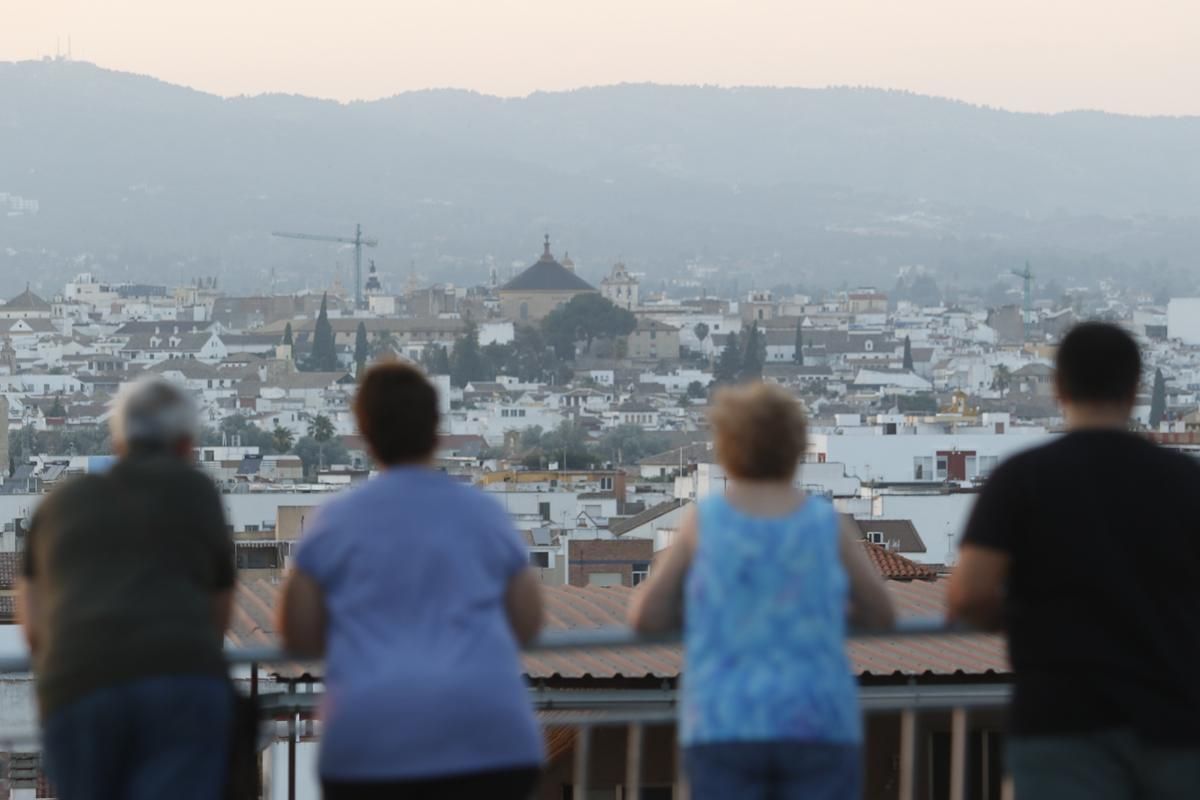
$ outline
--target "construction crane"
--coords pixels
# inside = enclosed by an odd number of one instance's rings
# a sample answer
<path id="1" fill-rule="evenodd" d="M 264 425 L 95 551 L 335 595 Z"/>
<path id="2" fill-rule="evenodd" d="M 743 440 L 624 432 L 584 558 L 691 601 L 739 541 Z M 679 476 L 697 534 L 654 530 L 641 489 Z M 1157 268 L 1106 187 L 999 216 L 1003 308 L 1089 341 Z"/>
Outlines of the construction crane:
<path id="1" fill-rule="evenodd" d="M 329 242 L 353 245 L 355 250 L 355 308 L 360 310 L 363 306 L 362 257 L 362 247 L 368 247 L 375 248 L 378 244 L 378 240 L 371 238 L 363 238 L 361 224 L 356 224 L 356 231 L 353 238 L 289 232 L 272 232 L 272 236 L 284 238 Z"/>
<path id="2" fill-rule="evenodd" d="M 1033 317 L 1032 310 L 1032 283 L 1034 276 L 1032 272 L 1028 261 L 1026 261 L 1024 271 L 1011 270 L 1013 275 L 1022 279 L 1024 292 L 1023 299 L 1023 317 L 1025 337 L 1028 340 L 1030 332 Z"/>

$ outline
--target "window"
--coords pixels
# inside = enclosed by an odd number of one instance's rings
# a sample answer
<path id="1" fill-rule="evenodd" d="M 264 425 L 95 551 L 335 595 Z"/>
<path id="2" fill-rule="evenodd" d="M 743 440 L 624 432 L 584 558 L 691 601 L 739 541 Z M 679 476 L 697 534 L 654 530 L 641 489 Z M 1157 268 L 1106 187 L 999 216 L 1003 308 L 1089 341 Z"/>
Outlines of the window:
<path id="1" fill-rule="evenodd" d="M 978 460 L 977 477 L 985 477 L 991 473 L 996 467 L 999 460 L 997 456 L 979 456 Z"/>
<path id="2" fill-rule="evenodd" d="M 260 526 L 256 524 L 247 524 L 243 527 L 245 532 L 257 532 L 260 530 Z"/>
<path id="3" fill-rule="evenodd" d="M 531 567 L 546 569 L 550 567 L 549 557 L 549 553 L 544 551 L 540 552 L 529 552 L 529 563 Z"/>
<path id="4" fill-rule="evenodd" d="M 652 340 L 657 338 L 656 337 L 657 332 L 655 328 L 652 328 L 650 332 L 650 337 Z"/>
<path id="5" fill-rule="evenodd" d="M 612 490 L 613 486 L 613 477 L 602 477 L 600 480 L 600 484 L 601 490 Z"/>
<path id="6" fill-rule="evenodd" d="M 648 578 L 649 570 L 649 562 L 635 562 L 632 566 L 632 585 L 636 587 L 642 582 Z"/>
<path id="7" fill-rule="evenodd" d="M 584 513 L 593 518 L 598 518 L 601 514 L 601 505 L 597 504 L 588 504 L 584 506 Z"/>
<path id="8" fill-rule="evenodd" d="M 974 478 L 977 474 L 977 466 L 978 460 L 976 456 L 972 455 L 968 455 L 965 460 L 965 474 L 967 478 Z"/>
<path id="9" fill-rule="evenodd" d="M 932 457 L 914 457 L 914 480 L 920 481 L 933 480 L 933 461 Z"/>
<path id="10" fill-rule="evenodd" d="M 619 586 L 623 585 L 622 576 L 620 572 L 596 572 L 588 574 L 588 586 L 604 587 Z"/>
<path id="11" fill-rule="evenodd" d="M 935 478 L 938 480 L 944 480 L 947 478 L 948 464 L 948 459 L 944 456 L 938 456 L 936 460 L 936 469 Z"/>
<path id="12" fill-rule="evenodd" d="M 866 539 L 871 543 L 879 545 L 885 544 L 884 534 L 879 531 L 871 531 L 866 534 Z"/>
<path id="13" fill-rule="evenodd" d="M 548 502 L 539 502 L 538 506 L 540 518 L 544 521 L 549 521 L 551 518 L 551 504 Z"/>

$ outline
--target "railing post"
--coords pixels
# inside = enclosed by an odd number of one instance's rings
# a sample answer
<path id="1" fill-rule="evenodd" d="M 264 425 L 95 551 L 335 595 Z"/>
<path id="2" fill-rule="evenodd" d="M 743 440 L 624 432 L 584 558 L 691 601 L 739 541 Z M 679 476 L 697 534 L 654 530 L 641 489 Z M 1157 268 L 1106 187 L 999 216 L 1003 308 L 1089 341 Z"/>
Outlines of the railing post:
<path id="1" fill-rule="evenodd" d="M 905 709 L 900 716 L 900 752 L 898 800 L 915 800 L 916 766 L 917 755 L 916 751 L 917 725 L 916 711 L 912 709 Z"/>
<path id="2" fill-rule="evenodd" d="M 640 800 L 640 786 L 643 740 L 643 726 L 637 723 L 628 725 L 627 738 L 626 767 L 624 800 Z"/>
<path id="3" fill-rule="evenodd" d="M 296 762 L 298 715 L 297 711 L 291 710 L 288 717 L 288 741 L 287 796 L 288 800 L 296 800 Z"/>
<path id="4" fill-rule="evenodd" d="M 588 789 L 588 772 L 590 753 L 591 727 L 586 725 L 581 725 L 576 728 L 575 739 L 573 790 L 573 800 L 586 800 Z"/>
<path id="5" fill-rule="evenodd" d="M 967 710 L 962 707 L 956 707 L 951 713 L 950 791 L 950 800 L 965 800 L 967 785 L 967 727 L 968 717 Z"/>

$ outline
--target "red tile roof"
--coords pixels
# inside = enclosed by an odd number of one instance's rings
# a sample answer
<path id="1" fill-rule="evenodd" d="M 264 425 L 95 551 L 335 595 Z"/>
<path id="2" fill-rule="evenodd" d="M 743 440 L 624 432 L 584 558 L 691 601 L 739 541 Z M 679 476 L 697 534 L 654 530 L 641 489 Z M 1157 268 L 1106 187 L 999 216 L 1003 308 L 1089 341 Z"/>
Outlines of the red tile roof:
<path id="1" fill-rule="evenodd" d="M 853 671 L 861 677 L 1006 675 L 1010 672 L 1003 638 L 995 635 L 972 634 L 935 637 L 877 637 L 850 643 L 849 650 Z M 546 651 L 524 655 L 525 670 L 531 679 L 634 678 L 674 679 L 680 675 L 683 654 L 679 645 L 657 645 L 575 651 Z M 592 587 L 545 586 L 548 630 L 584 630 L 624 625 L 627 606 L 634 590 L 623 587 Z M 228 638 L 231 646 L 269 646 L 276 642 L 272 611 L 280 586 L 260 579 L 238 585 L 233 622 Z M 886 581 L 900 617 L 936 618 L 945 614 L 945 580 L 939 580 Z M 271 669 L 289 677 L 321 674 L 316 664 Z"/>
<path id="2" fill-rule="evenodd" d="M 938 574 L 934 569 L 917 563 L 882 546 L 863 540 L 862 543 L 868 555 L 876 568 L 883 577 L 889 580 L 905 581 L 910 580 L 935 580 Z"/>

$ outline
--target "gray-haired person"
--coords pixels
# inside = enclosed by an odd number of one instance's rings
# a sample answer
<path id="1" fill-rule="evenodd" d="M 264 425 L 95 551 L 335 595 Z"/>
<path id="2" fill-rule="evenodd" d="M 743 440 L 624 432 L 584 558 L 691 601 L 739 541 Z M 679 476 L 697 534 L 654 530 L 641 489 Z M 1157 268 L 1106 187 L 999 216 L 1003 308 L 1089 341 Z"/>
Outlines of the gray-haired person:
<path id="1" fill-rule="evenodd" d="M 217 488 L 191 463 L 198 416 L 190 396 L 164 379 L 141 379 L 122 388 L 111 415 L 112 447 L 119 458 L 108 472 L 75 477 L 54 490 L 36 510 L 26 546 L 19 602 L 21 619 L 34 659 L 47 769 L 61 800 L 218 798 L 224 793 L 232 727 L 233 701 L 222 654 L 223 635 L 230 618 L 234 577 L 233 550 Z"/>

